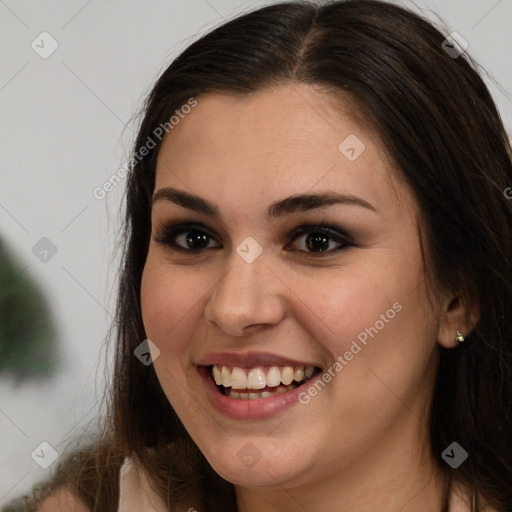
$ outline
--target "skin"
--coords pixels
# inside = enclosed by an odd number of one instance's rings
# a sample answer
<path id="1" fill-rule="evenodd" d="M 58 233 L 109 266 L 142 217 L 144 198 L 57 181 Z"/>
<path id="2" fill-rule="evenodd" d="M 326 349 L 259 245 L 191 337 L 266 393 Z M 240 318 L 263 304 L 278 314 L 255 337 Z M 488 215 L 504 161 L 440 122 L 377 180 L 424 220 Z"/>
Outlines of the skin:
<path id="1" fill-rule="evenodd" d="M 43 501 L 37 508 L 37 512 L 90 512 L 90 509 L 80 500 L 76 498 L 72 492 L 65 488 L 61 488 Z"/>
<path id="2" fill-rule="evenodd" d="M 440 345 L 455 347 L 456 328 L 466 335 L 471 326 L 464 324 L 462 306 L 452 294 L 440 294 L 435 304 L 428 301 L 418 234 L 418 214 L 413 196 L 406 187 L 374 128 L 361 121 L 348 98 L 342 102 L 317 86 L 289 84 L 242 96 L 213 93 L 198 97 L 198 104 L 164 140 L 158 158 L 155 191 L 168 186 L 199 195 L 220 207 L 220 219 L 197 213 L 165 200 L 155 202 L 152 212 L 153 231 L 142 281 L 142 311 L 147 336 L 161 351 L 154 365 L 163 390 L 196 444 L 219 474 L 235 484 L 240 511 L 374 511 L 377 502 L 381 511 L 440 511 L 444 476 L 430 455 L 428 443 L 428 413 Z M 217 412 L 208 400 L 195 364 L 201 356 L 220 351 L 263 351 L 313 362 L 326 369 L 348 350 L 359 334 L 378 320 L 397 302 L 403 307 L 306 406 L 299 403 L 269 419 L 251 421 L 230 419 Z M 269 204 L 292 195 L 324 191 L 344 192 L 362 198 L 376 209 L 337 204 L 267 222 L 266 213 Z M 185 216 L 187 221 L 203 224 L 212 237 L 204 251 L 182 253 L 156 241 L 164 224 Z M 310 231 L 293 240 L 288 234 L 294 227 L 323 221 L 349 232 L 356 244 L 335 252 L 340 243 L 330 240 L 328 253 L 315 253 L 305 245 Z M 237 246 L 249 235 L 258 241 L 264 252 L 250 265 L 236 253 Z M 355 134 L 367 146 L 357 159 L 351 162 L 337 148 L 349 134 Z M 262 457 L 253 467 L 245 466 L 236 453 L 250 441 Z M 470 510 L 461 495 L 452 510 Z M 190 247 L 182 234 L 175 240 L 184 248 Z"/>

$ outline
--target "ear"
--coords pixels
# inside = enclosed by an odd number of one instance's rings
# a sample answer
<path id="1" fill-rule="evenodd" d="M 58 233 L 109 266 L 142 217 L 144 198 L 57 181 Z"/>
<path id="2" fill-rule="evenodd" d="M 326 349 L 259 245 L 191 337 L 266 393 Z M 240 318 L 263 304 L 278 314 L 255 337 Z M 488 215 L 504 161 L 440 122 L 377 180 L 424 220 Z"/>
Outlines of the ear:
<path id="1" fill-rule="evenodd" d="M 458 296 L 454 295 L 448 295 L 444 300 L 442 304 L 440 324 L 439 323 L 438 340 L 439 344 L 446 348 L 455 348 L 460 343 L 457 339 L 457 330 L 465 337 L 470 333 L 480 316 L 479 306 L 478 302 L 474 296 L 469 298 L 465 301 Z"/>

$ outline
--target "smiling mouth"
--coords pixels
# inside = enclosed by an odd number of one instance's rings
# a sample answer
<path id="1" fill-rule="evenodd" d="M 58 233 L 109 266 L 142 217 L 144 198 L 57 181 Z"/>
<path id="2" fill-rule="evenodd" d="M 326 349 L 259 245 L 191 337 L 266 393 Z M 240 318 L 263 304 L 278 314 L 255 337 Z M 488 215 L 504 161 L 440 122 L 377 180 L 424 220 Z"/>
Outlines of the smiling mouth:
<path id="1" fill-rule="evenodd" d="M 262 366 L 251 368 L 245 368 L 215 364 L 208 367 L 210 376 L 222 394 L 231 398 L 248 400 L 266 398 L 285 393 L 301 386 L 321 372 L 320 368 L 311 366 L 307 367 L 303 366 Z"/>

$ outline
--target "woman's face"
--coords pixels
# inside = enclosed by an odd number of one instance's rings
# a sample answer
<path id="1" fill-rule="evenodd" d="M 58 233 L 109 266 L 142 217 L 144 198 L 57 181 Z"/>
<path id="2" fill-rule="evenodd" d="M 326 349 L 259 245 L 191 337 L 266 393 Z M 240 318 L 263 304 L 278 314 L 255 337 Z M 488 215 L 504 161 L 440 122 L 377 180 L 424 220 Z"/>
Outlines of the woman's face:
<path id="1" fill-rule="evenodd" d="M 404 186 L 375 131 L 350 116 L 349 103 L 343 104 L 344 113 L 327 93 L 306 85 L 284 85 L 249 95 L 237 96 L 213 93 L 198 97 L 196 106 L 176 124 L 165 139 L 159 153 L 152 216 L 152 236 L 142 281 L 142 312 L 147 336 L 161 351 L 153 362 L 162 388 L 192 438 L 215 469 L 224 478 L 243 487 L 291 487 L 354 474 L 354 470 L 376 466 L 376 471 L 400 459 L 404 465 L 427 451 L 427 413 L 437 360 L 436 342 L 443 324 L 429 307 L 417 227 L 417 215 L 412 197 Z M 290 390 L 309 375 L 314 367 L 313 376 L 300 386 Z M 217 379 L 226 386 L 214 384 L 213 365 Z M 186 226 L 173 233 L 178 223 Z"/>

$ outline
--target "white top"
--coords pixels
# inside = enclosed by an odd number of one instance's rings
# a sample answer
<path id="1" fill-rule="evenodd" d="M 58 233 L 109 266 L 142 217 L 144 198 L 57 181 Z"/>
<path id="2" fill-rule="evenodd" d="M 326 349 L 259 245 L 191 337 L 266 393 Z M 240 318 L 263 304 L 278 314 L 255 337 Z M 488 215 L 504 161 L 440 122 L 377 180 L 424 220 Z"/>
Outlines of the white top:
<path id="1" fill-rule="evenodd" d="M 143 471 L 139 470 L 135 463 L 126 457 L 120 471 L 120 495 L 118 512 L 167 512 L 167 509 L 163 501 L 155 492 L 151 490 L 147 476 Z"/>

